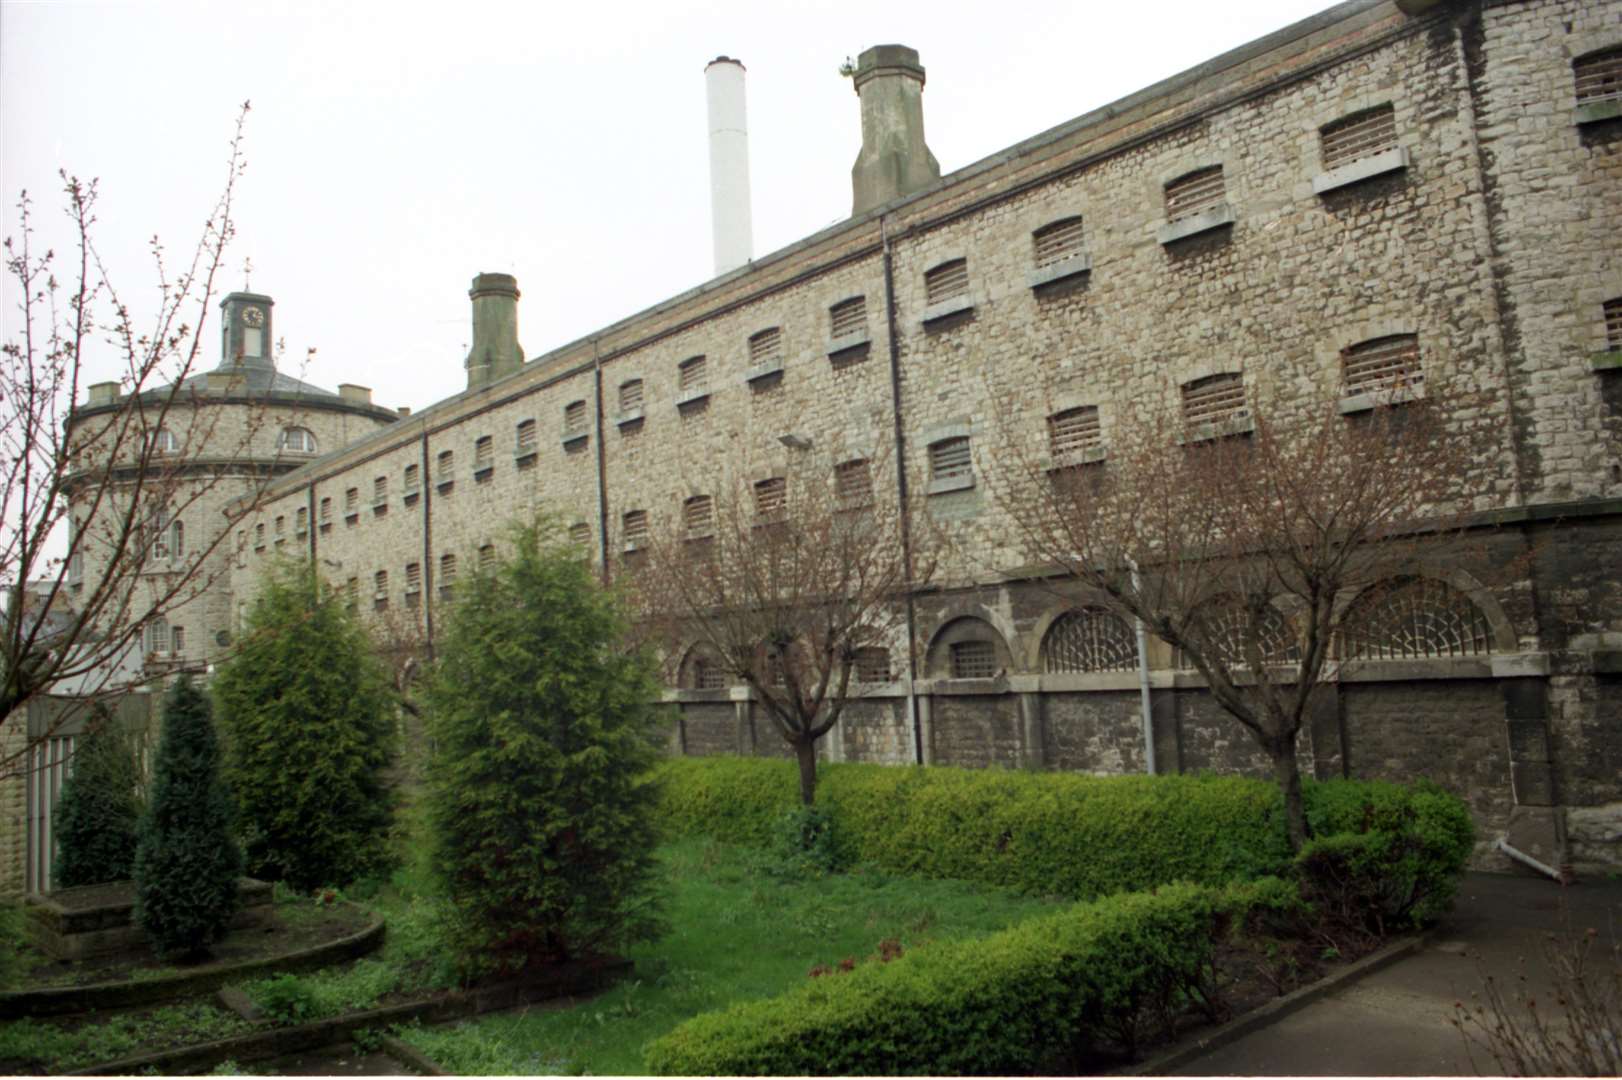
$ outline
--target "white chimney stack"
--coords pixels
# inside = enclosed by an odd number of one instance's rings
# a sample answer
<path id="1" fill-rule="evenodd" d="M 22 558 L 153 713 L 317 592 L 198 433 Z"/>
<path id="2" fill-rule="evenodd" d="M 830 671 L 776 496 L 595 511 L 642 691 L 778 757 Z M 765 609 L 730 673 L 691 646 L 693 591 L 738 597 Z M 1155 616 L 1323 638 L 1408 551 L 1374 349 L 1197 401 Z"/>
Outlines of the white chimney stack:
<path id="1" fill-rule="evenodd" d="M 709 132 L 710 170 L 715 269 L 718 276 L 748 264 L 752 253 L 752 235 L 745 90 L 745 67 L 740 61 L 720 55 L 706 67 Z"/>

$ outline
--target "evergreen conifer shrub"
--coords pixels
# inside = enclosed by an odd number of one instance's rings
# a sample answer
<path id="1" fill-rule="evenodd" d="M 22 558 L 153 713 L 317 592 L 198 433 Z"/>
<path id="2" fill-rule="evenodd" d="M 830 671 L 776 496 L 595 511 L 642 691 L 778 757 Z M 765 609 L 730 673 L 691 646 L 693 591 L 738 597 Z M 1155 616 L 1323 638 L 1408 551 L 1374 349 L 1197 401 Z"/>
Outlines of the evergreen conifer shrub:
<path id="1" fill-rule="evenodd" d="M 511 973 L 533 964 L 614 950 L 658 932 L 653 856 L 656 793 L 649 770 L 657 754 L 653 729 L 656 689 L 648 660 L 625 645 L 625 622 L 616 599 L 597 586 L 585 564 L 542 525 L 514 528 L 512 558 L 461 582 L 426 695 L 428 729 L 433 741 L 426 809 L 435 843 L 435 872 L 455 909 L 468 975 Z"/>
<path id="2" fill-rule="evenodd" d="M 55 885 L 64 888 L 128 880 L 132 877 L 140 813 L 137 768 L 129 742 L 105 707 L 96 704 L 73 754 L 73 772 L 62 787 L 55 813 L 56 859 L 52 867 Z"/>
<path id="3" fill-rule="evenodd" d="M 238 650 L 218 671 L 212 689 L 226 743 L 226 770 L 242 815 L 247 868 L 254 877 L 285 882 L 299 890 L 345 884 L 379 868 L 384 861 L 393 800 L 383 775 L 396 743 L 393 687 L 362 624 L 308 566 L 284 566 L 271 570 L 247 619 Z"/>
<path id="4" fill-rule="evenodd" d="M 160 739 L 147 808 L 140 822 L 134 872 L 137 891 L 134 917 L 159 955 L 167 959 L 194 959 L 207 955 L 209 945 L 219 937 L 237 908 L 242 857 L 233 833 L 233 807 L 219 770 L 219 752 L 208 697 L 184 674 L 166 696 Z"/>

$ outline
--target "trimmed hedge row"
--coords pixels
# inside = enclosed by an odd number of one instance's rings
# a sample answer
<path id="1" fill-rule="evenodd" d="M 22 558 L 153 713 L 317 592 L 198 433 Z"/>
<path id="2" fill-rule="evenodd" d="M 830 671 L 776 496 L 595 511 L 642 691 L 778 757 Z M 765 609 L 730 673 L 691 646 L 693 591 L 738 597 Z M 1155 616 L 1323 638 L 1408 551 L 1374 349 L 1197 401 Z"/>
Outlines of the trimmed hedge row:
<path id="1" fill-rule="evenodd" d="M 1084 903 L 979 940 L 940 943 L 885 964 L 870 962 L 848 973 L 819 978 L 780 996 L 694 1017 L 648 1045 L 645 1064 L 655 1073 L 689 1075 L 1029 1074 L 1043 1072 L 1098 1040 L 1131 1046 L 1141 1022 L 1182 1000 L 1199 999 L 1210 983 L 1212 949 L 1224 925 L 1260 909 L 1281 913 L 1300 905 L 1295 886 L 1275 879 L 1221 888 L 1181 884 Z"/>

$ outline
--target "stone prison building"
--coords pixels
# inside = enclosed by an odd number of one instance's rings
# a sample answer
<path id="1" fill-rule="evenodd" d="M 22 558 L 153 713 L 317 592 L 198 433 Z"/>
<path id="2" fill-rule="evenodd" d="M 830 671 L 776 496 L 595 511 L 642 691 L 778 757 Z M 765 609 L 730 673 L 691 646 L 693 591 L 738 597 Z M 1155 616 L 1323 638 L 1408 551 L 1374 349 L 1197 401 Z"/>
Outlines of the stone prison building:
<path id="1" fill-rule="evenodd" d="M 275 554 L 305 557 L 383 624 L 428 643 L 454 577 L 501 550 L 505 521 L 541 508 L 612 572 L 653 522 L 678 519 L 687 500 L 789 476 L 806 442 L 832 465 L 871 461 L 874 497 L 896 499 L 902 469 L 915 503 L 954 542 L 932 588 L 915 596 L 918 678 L 907 678 L 906 640 L 820 748 L 826 759 L 1127 773 L 1146 768 L 1136 641 L 1130 626 L 1007 571 L 1027 563 L 1017 532 L 989 493 L 999 439 L 1020 438 L 1062 460 L 1106 459 L 1123 403 L 1151 401 L 1242 430 L 1247 401 L 1266 407 L 1315 393 L 1364 410 L 1398 371 L 1408 392 L 1485 401 L 1497 443 L 1466 476 L 1472 507 L 1496 523 L 1471 535 L 1494 576 L 1458 561 L 1384 591 L 1392 637 L 1371 658 L 1345 664 L 1303 739 L 1303 768 L 1318 776 L 1435 780 L 1467 798 L 1480 831 L 1480 865 L 1509 867 L 1497 839 L 1552 865 L 1622 867 L 1622 104 L 1622 0 L 1351 0 L 943 176 L 924 142 L 920 55 L 890 44 L 862 52 L 853 74 L 864 126 L 850 218 L 581 339 L 527 360 L 517 341 L 518 282 L 502 273 L 474 277 L 466 392 L 407 415 L 377 408 L 357 386 L 332 395 L 289 384 L 278 396 L 313 441 L 270 425 L 262 440 L 287 465 L 260 506 L 189 527 L 234 532 L 216 593 L 172 615 L 153 661 L 202 662 L 233 631 Z M 1159 769 L 1270 775 L 1265 756 L 1162 642 L 1147 645 L 1152 741 Z M 672 753 L 785 754 L 787 749 L 747 694 L 688 664 L 670 691 Z M 268 297 L 235 293 L 222 301 L 228 336 L 269 313 Z M 999 427 L 988 384 L 1019 405 L 1012 432 Z"/>

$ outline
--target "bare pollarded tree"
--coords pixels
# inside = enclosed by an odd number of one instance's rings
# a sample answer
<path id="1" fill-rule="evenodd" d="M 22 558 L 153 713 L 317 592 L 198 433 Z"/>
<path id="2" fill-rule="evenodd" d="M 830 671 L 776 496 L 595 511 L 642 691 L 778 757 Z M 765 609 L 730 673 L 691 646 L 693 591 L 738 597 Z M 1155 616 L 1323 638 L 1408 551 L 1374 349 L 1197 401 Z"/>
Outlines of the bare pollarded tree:
<path id="1" fill-rule="evenodd" d="M 934 568 L 928 540 L 892 499 L 874 493 L 888 472 L 886 461 L 855 458 L 835 463 L 803 450 L 780 475 L 733 483 L 720 493 L 692 493 L 660 521 L 630 513 L 622 524 L 623 570 L 643 622 L 665 651 L 672 673 L 689 685 L 703 687 L 741 683 L 748 687 L 797 759 L 802 803 L 814 803 L 817 741 L 834 727 L 849 704 L 899 675 L 906 665 L 908 592 L 929 581 Z"/>
<path id="2" fill-rule="evenodd" d="M 96 246 L 98 184 L 61 173 L 72 246 L 65 256 L 35 247 L 35 206 L 25 192 L 19 203 L 18 232 L 5 240 L 8 294 L 15 290 L 16 333 L 4 343 L 0 374 L 0 573 L 6 596 L 0 623 L 0 718 L 8 718 L 37 694 L 70 684 L 79 696 L 95 696 L 109 677 L 144 654 L 145 636 L 170 613 L 205 593 L 229 564 L 214 555 L 230 534 L 222 518 L 218 528 L 197 528 L 199 516 L 258 489 L 269 470 L 240 468 L 239 460 L 257 433 L 256 411 L 200 408 L 206 393 L 230 388 L 203 384 L 200 361 L 212 301 L 234 231 L 233 204 L 245 164 L 242 141 L 248 106 L 243 104 L 230 142 L 224 187 L 194 247 L 176 268 L 156 237 L 150 242 L 157 275 L 157 303 L 144 311 L 116 288 Z M 190 534 L 183 528 L 187 511 L 195 510 Z"/>
<path id="3" fill-rule="evenodd" d="M 1459 550 L 1459 481 L 1486 446 L 1484 425 L 1460 417 L 1483 414 L 1394 385 L 1352 415 L 1344 415 L 1339 399 L 1310 403 L 1288 413 L 1261 408 L 1233 381 L 1208 402 L 1196 396 L 1181 409 L 1134 413 L 1124 407 L 1105 443 L 1096 408 L 1051 412 L 1046 433 L 1004 416 L 1002 508 L 1017 526 L 1030 556 L 1057 577 L 1090 590 L 1121 618 L 1138 621 L 1177 651 L 1178 665 L 1197 669 L 1217 703 L 1248 731 L 1270 760 L 1284 799 L 1286 829 L 1293 849 L 1306 837 L 1297 738 L 1316 698 L 1337 676 L 1340 660 L 1357 657 L 1381 609 L 1380 599 L 1401 590 L 1449 544 Z"/>

